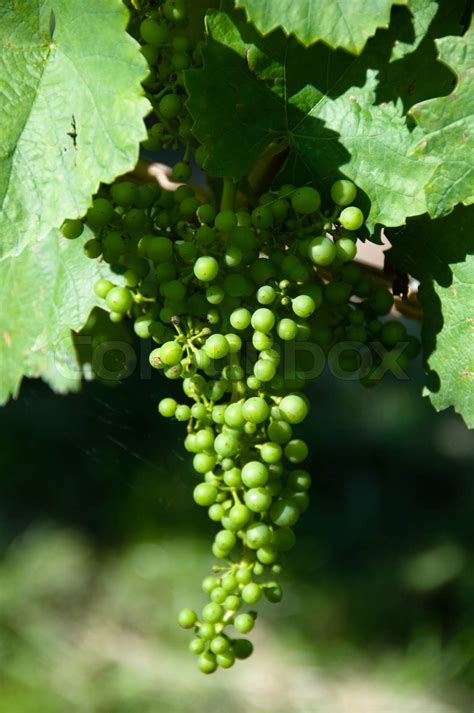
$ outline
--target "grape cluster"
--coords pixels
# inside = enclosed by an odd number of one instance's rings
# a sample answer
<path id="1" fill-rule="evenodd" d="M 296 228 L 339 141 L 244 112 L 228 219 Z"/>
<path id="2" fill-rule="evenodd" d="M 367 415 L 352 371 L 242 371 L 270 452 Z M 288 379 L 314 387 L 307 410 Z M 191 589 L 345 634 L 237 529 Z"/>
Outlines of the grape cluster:
<path id="1" fill-rule="evenodd" d="M 192 150 L 197 162 L 201 165 L 203 158 L 203 150 L 192 135 L 192 121 L 185 106 L 184 72 L 191 68 L 198 68 L 202 65 L 201 48 L 203 37 L 194 37 L 189 30 L 190 16 L 190 3 L 185 0 L 166 0 L 158 4 L 154 3 L 141 11 L 131 6 L 132 16 L 129 31 L 141 45 L 141 51 L 149 66 L 149 73 L 143 84 L 147 96 L 153 109 L 149 122 L 148 136 L 141 146 L 151 152 L 170 147 L 177 150 L 184 145 L 184 156 L 172 167 L 171 178 L 177 182 L 187 182 L 191 176 L 190 155 Z M 203 17 L 194 18 L 193 27 L 204 27 Z"/>
<path id="2" fill-rule="evenodd" d="M 302 466 L 308 454 L 308 445 L 296 432 L 310 408 L 302 390 L 311 379 L 305 345 L 315 343 L 327 354 L 334 345 L 345 341 L 367 347 L 376 339 L 383 345 L 386 353 L 374 352 L 374 365 L 366 383 L 378 380 L 374 374 L 384 359 L 396 358 L 402 368 L 420 347 L 399 321 L 388 319 L 394 301 L 390 292 L 366 277 L 355 259 L 357 232 L 365 220 L 360 209 L 353 205 L 357 189 L 351 181 L 339 180 L 331 187 L 333 206 L 323 212 L 319 192 L 310 186 L 283 185 L 279 190 L 262 195 L 253 210 L 226 205 L 233 185 L 228 181 L 220 211 L 199 199 L 187 184 L 170 193 L 155 185 L 122 181 L 101 192 L 84 218 L 96 235 L 84 245 L 87 256 L 109 262 L 118 276 L 116 283 L 102 278 L 94 288 L 115 323 L 131 318 L 136 336 L 154 342 L 149 363 L 169 379 L 182 379 L 183 403 L 167 397 L 159 403 L 159 414 L 186 424 L 185 449 L 192 455 L 193 466 L 201 481 L 194 488 L 194 502 L 207 509 L 209 518 L 218 525 L 211 551 L 220 562 L 201 584 L 209 599 L 199 616 L 189 608 L 179 613 L 179 624 L 196 632 L 190 646 L 205 674 L 251 654 L 252 642 L 238 636 L 252 631 L 257 615 L 253 608 L 262 597 L 278 603 L 283 593 L 276 578 L 282 570 L 282 556 L 295 545 L 294 526 L 307 507 L 311 476 Z M 83 221 L 67 221 L 62 228 L 65 236 L 73 239 L 82 233 Z M 344 368 L 357 371 L 359 364 L 356 348 L 347 353 Z M 393 348 L 402 340 L 407 346 L 401 354 Z"/>

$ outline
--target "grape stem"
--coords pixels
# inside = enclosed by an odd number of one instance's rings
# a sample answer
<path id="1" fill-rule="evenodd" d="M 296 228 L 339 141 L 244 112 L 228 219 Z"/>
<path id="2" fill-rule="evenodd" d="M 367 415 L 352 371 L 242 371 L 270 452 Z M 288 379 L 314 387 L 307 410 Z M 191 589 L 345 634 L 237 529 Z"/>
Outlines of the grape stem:
<path id="1" fill-rule="evenodd" d="M 223 177 L 223 187 L 220 208 L 221 211 L 232 210 L 234 209 L 235 193 L 235 185 L 233 179 L 230 177 Z"/>

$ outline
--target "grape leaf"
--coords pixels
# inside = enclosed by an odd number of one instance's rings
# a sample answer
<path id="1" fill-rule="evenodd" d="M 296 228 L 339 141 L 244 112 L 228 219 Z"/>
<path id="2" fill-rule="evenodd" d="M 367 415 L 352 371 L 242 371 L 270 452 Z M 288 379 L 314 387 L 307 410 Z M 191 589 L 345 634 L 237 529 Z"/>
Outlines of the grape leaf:
<path id="1" fill-rule="evenodd" d="M 448 36 L 437 41 L 440 59 L 454 70 L 458 76 L 458 83 L 449 96 L 426 100 L 412 107 L 410 112 L 424 132 L 412 154 L 423 159 L 433 157 L 437 159 L 439 164 L 435 172 L 426 185 L 427 204 L 430 214 L 435 217 L 449 213 L 458 202 L 470 206 L 474 201 L 474 26 L 462 37 Z"/>
<path id="2" fill-rule="evenodd" d="M 343 175 L 355 181 L 360 189 L 359 204 L 366 214 L 368 227 L 372 228 L 377 222 L 390 226 L 403 224 L 407 216 L 426 212 L 424 186 L 431 176 L 436 164 L 430 160 L 422 161 L 409 154 L 415 141 L 408 129 L 399 104 L 389 103 L 376 105 L 377 71 L 342 51 L 334 52 L 321 43 L 306 49 L 297 41 L 276 31 L 264 39 L 237 13 L 214 12 L 207 17 L 210 38 L 203 51 L 204 69 L 187 71 L 186 84 L 190 96 L 187 104 L 194 121 L 194 133 L 206 149 L 205 169 L 212 175 L 244 176 L 265 150 L 275 151 L 288 146 L 291 151 L 290 162 L 300 180 L 306 168 L 307 178 L 326 190 L 335 179 Z"/>
<path id="3" fill-rule="evenodd" d="M 441 219 L 431 220 L 426 216 L 408 221 L 407 227 L 401 231 L 389 231 L 388 236 L 393 245 L 388 255 L 390 262 L 420 280 L 419 296 L 424 315 L 422 334 L 424 353 L 428 369 L 426 393 L 438 411 L 452 406 L 460 413 L 469 427 L 474 428 L 474 236 L 472 229 L 474 222 L 474 207 L 457 206 L 451 214 Z"/>
<path id="4" fill-rule="evenodd" d="M 125 32 L 129 13 L 120 0 L 103 0 L 99 3 L 85 3 L 80 0 L 26 0 L 19 3 L 8 0 L 0 5 L 0 93 L 2 100 L 0 111 L 0 255 L 19 253 L 28 241 L 40 239 L 66 218 L 84 214 L 100 182 L 108 182 L 133 167 L 138 157 L 138 144 L 146 135 L 143 119 L 149 108 L 140 84 L 146 74 L 146 63 L 139 51 L 139 45 Z"/>
<path id="5" fill-rule="evenodd" d="M 76 355 L 71 330 L 79 330 L 85 322 L 91 310 L 98 302 L 93 290 L 93 285 L 101 275 L 96 261 L 85 258 L 83 250 L 83 238 L 68 242 L 57 230 L 53 230 L 39 243 L 30 243 L 16 256 L 7 257 L 0 261 L 0 297 L 3 308 L 0 312 L 0 405 L 5 403 L 10 396 L 17 396 L 23 377 L 41 377 L 55 390 L 62 393 L 79 388 L 82 374 Z"/>
<path id="6" fill-rule="evenodd" d="M 378 27 L 385 27 L 389 25 L 392 4 L 406 4 L 406 0 L 340 0 L 328 3 L 327 0 L 294 0 L 284 3 L 273 0 L 236 0 L 236 5 L 245 9 L 249 19 L 264 36 L 276 28 L 281 28 L 289 35 L 293 34 L 305 45 L 311 45 L 320 39 L 333 48 L 341 47 L 355 54 L 360 53 L 367 41 L 376 31 Z"/>
<path id="7" fill-rule="evenodd" d="M 398 60 L 415 50 L 419 45 L 427 33 L 431 23 L 435 17 L 439 8 L 439 4 L 434 0 L 408 0 L 408 7 L 412 15 L 413 35 L 410 41 L 396 41 L 392 50 L 391 61 Z"/>

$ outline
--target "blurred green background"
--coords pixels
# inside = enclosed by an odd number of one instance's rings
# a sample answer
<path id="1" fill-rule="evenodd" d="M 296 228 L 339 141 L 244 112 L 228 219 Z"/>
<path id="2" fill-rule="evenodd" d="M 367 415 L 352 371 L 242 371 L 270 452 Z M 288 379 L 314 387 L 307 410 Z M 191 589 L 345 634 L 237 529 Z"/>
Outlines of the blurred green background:
<path id="1" fill-rule="evenodd" d="M 205 602 L 199 584 L 211 565 L 210 538 L 215 525 L 192 502 L 191 493 L 196 477 L 182 448 L 184 425 L 161 420 L 155 408 L 160 397 L 178 391 L 179 385 L 135 374 L 116 387 L 88 382 L 81 393 L 60 398 L 38 382 L 25 383 L 19 400 L 0 410 L 0 711 L 7 713 L 238 713 L 469 713 L 474 702 L 474 468 L 474 439 L 454 412 L 437 415 L 419 394 L 423 377 L 417 366 L 406 381 L 386 380 L 381 387 L 370 390 L 324 375 L 311 390 L 312 414 L 302 431 L 311 445 L 312 505 L 298 527 L 298 544 L 285 566 L 283 603 L 262 606 L 254 638 L 256 651 L 250 660 L 208 678 L 199 673 L 186 649 L 190 636 L 175 625 L 176 612 L 183 606 L 199 607 Z"/>

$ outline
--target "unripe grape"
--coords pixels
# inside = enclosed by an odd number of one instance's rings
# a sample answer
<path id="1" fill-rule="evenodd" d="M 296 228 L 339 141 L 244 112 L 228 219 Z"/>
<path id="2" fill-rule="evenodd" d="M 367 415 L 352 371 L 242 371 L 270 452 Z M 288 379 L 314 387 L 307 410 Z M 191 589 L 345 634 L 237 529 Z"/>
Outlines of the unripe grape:
<path id="1" fill-rule="evenodd" d="M 320 236 L 311 240 L 308 251 L 308 256 L 316 265 L 323 266 L 330 265 L 334 260 L 336 258 L 337 252 L 335 244 L 328 238 L 324 236 Z"/>
<path id="2" fill-rule="evenodd" d="M 331 197 L 335 204 L 341 206 L 347 206 L 354 201 L 357 191 L 355 184 L 351 180 L 341 179 L 334 183 L 331 188 Z"/>
<path id="3" fill-rule="evenodd" d="M 181 627 L 188 629 L 188 628 L 192 628 L 195 624 L 197 620 L 197 615 L 193 610 L 189 609 L 184 609 L 180 611 L 178 617 L 178 621 Z"/>
<path id="4" fill-rule="evenodd" d="M 293 192 L 291 196 L 291 202 L 296 213 L 309 214 L 318 210 L 321 204 L 321 198 L 319 192 L 315 189 L 311 187 L 302 187 Z"/>
<path id="5" fill-rule="evenodd" d="M 209 282 L 215 279 L 217 276 L 219 269 L 218 264 L 214 257 L 208 256 L 205 256 L 198 258 L 194 266 L 194 273 L 197 278 L 198 279 L 205 282 Z"/>
<path id="6" fill-rule="evenodd" d="M 259 585 L 255 583 L 251 582 L 243 587 L 241 594 L 243 601 L 248 604 L 255 604 L 260 600 L 262 595 L 262 591 Z"/>
<path id="7" fill-rule="evenodd" d="M 207 483 L 199 483 L 195 488 L 193 492 L 193 497 L 195 501 L 199 505 L 204 506 L 208 506 L 212 505 L 215 501 L 217 496 L 217 491 L 216 487 Z"/>
<path id="8" fill-rule="evenodd" d="M 349 206 L 342 211 L 339 217 L 339 221 L 343 227 L 347 229 L 352 231 L 357 230 L 363 225 L 364 221 L 364 217 L 362 211 L 358 208 L 353 206 Z"/>
<path id="9" fill-rule="evenodd" d="M 282 399 L 279 405 L 279 409 L 285 420 L 292 424 L 297 424 L 302 422 L 306 418 L 308 411 L 307 405 L 304 399 L 296 394 L 289 394 Z"/>
<path id="10" fill-rule="evenodd" d="M 162 97 L 160 101 L 158 107 L 160 114 L 167 119 L 173 119 L 177 117 L 181 111 L 182 107 L 182 99 L 178 95 L 170 93 Z"/>

